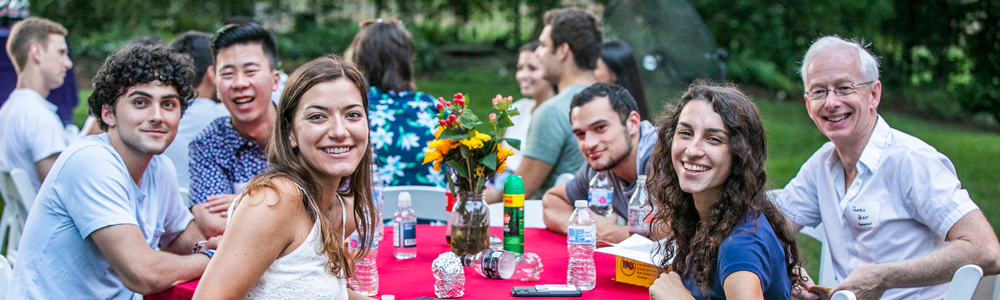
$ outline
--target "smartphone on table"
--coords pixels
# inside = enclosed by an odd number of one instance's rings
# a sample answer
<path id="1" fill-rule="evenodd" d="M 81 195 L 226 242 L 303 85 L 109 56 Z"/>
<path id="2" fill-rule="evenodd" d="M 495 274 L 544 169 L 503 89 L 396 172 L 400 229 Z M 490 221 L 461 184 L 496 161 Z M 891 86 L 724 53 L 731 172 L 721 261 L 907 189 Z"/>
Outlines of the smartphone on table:
<path id="1" fill-rule="evenodd" d="M 582 293 L 578 286 L 570 285 L 560 285 L 548 284 L 546 285 L 525 286 L 513 287 L 512 290 L 512 296 L 515 297 L 581 297 Z"/>

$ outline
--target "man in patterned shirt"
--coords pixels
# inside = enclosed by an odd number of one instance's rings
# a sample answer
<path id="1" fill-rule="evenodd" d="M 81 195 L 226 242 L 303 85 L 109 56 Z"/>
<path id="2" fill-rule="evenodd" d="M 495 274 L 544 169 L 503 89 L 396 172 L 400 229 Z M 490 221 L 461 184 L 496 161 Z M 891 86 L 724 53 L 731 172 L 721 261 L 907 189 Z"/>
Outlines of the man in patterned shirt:
<path id="1" fill-rule="evenodd" d="M 245 184 L 256 175 L 268 169 L 264 148 L 267 144 L 277 112 L 270 95 L 276 88 L 279 76 L 277 69 L 278 58 L 273 36 L 257 23 L 247 22 L 227 25 L 217 31 L 211 42 L 215 63 L 217 94 L 230 113 L 231 117 L 221 117 L 212 122 L 190 145 L 190 164 L 191 186 L 188 204 L 200 229 L 206 237 L 218 236 L 224 232 L 226 221 L 226 210 Z"/>

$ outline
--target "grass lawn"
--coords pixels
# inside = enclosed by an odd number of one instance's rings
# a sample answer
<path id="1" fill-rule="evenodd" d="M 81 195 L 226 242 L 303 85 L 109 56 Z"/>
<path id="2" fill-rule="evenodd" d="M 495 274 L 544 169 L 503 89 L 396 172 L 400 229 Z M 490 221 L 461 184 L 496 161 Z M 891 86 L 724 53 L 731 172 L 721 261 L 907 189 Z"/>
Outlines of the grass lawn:
<path id="1" fill-rule="evenodd" d="M 1000 228 L 1000 201 L 996 199 L 1000 192 L 1000 134 L 975 131 L 956 126 L 930 122 L 892 113 L 881 114 L 892 127 L 922 139 L 950 158 L 956 167 L 960 179 L 995 229 Z M 776 102 L 770 99 L 754 99 L 760 110 L 767 133 L 770 152 L 767 167 L 771 188 L 780 188 L 793 178 L 801 166 L 827 139 L 821 134 L 807 114 L 802 101 L 786 102 Z M 520 98 L 519 90 L 513 78 L 513 71 L 502 76 L 498 69 L 467 69 L 421 77 L 417 82 L 418 90 L 449 99 L 456 93 L 461 92 L 470 98 L 470 106 L 480 113 L 486 111 L 492 98 L 497 94 Z M 799 234 L 800 248 L 806 257 L 809 272 L 815 279 L 818 272 L 819 242 Z M 80 127 L 87 115 L 85 100 L 90 90 L 80 91 L 82 105 L 74 111 L 76 122 Z"/>

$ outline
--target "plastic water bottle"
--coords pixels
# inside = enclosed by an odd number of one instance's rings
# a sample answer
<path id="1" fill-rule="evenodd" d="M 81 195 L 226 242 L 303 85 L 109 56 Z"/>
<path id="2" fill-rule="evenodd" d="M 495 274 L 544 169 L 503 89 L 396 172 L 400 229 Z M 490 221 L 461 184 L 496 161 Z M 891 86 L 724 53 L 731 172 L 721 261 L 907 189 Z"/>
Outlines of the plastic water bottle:
<path id="1" fill-rule="evenodd" d="M 378 293 L 379 285 L 379 277 L 377 269 L 376 260 L 378 250 L 379 240 L 374 238 L 370 252 L 361 260 L 355 263 L 355 278 L 349 278 L 348 283 L 352 289 L 360 294 L 371 297 Z M 348 238 L 348 247 L 352 252 L 356 251 L 360 251 L 361 247 L 357 231 L 356 231 Z"/>
<path id="2" fill-rule="evenodd" d="M 648 237 L 649 236 L 650 226 L 646 221 L 646 217 L 650 214 L 651 210 L 648 201 L 648 197 L 646 187 L 646 175 L 638 175 L 636 183 L 636 188 L 629 202 L 628 209 L 628 229 L 630 234 L 637 234 Z"/>
<path id="3" fill-rule="evenodd" d="M 372 166 L 372 188 L 373 194 L 372 200 L 376 210 L 378 219 L 376 223 L 375 232 L 374 236 L 377 241 L 381 241 L 384 236 L 384 224 L 383 219 L 384 199 L 383 195 L 384 187 L 384 183 L 382 179 L 378 174 L 377 167 L 374 163 Z"/>
<path id="4" fill-rule="evenodd" d="M 407 192 L 400 192 L 398 200 L 398 209 L 394 216 L 394 257 L 398 259 L 408 259 L 416 257 L 416 218 L 415 213 L 411 207 L 412 205 L 411 195 Z"/>
<path id="5" fill-rule="evenodd" d="M 586 200 L 575 200 L 575 209 L 568 222 L 567 246 L 569 254 L 569 258 L 567 278 L 567 284 L 577 286 L 582 290 L 590 290 L 594 288 L 596 283 L 596 272 L 593 254 L 596 248 L 596 222 L 590 211 Z"/>
<path id="6" fill-rule="evenodd" d="M 496 279 L 512 279 L 524 281 L 536 281 L 540 279 L 540 274 L 543 270 L 543 266 L 538 256 L 533 253 L 526 253 L 522 254 L 504 250 L 487 249 L 475 254 L 466 254 L 461 257 L 463 266 L 474 269 L 479 274 L 487 278 Z"/>
<path id="7" fill-rule="evenodd" d="M 591 210 L 595 213 L 602 216 L 611 216 L 613 213 L 613 202 L 614 190 L 608 173 L 609 171 L 600 171 L 592 178 L 589 184 L 589 205 Z"/>

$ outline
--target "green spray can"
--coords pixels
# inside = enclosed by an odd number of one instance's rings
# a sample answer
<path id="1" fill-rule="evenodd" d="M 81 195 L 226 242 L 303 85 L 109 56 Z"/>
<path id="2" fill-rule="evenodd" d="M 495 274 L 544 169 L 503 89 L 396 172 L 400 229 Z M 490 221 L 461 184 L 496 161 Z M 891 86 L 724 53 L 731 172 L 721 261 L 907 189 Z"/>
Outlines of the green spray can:
<path id="1" fill-rule="evenodd" d="M 503 230 L 504 234 L 503 241 L 504 250 L 520 253 L 524 253 L 524 190 L 522 178 L 517 175 L 512 175 L 507 177 L 504 183 L 503 197 L 504 201 L 504 225 Z"/>

